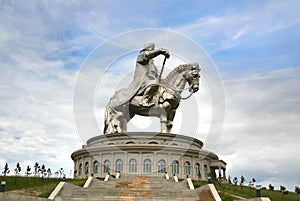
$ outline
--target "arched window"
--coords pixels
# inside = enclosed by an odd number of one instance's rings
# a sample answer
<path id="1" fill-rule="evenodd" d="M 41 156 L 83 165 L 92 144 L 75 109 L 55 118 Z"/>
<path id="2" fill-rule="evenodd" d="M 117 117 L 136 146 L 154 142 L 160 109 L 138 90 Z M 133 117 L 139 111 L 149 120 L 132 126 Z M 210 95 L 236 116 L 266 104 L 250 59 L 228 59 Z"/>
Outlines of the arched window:
<path id="1" fill-rule="evenodd" d="M 166 171 L 166 164 L 165 160 L 161 159 L 160 161 L 159 159 L 158 166 L 158 173 L 165 173 Z"/>
<path id="2" fill-rule="evenodd" d="M 147 173 L 151 172 L 151 160 L 150 159 L 146 159 L 145 161 L 144 159 L 144 172 Z"/>
<path id="3" fill-rule="evenodd" d="M 125 143 L 127 144 L 134 144 L 136 143 L 132 141 L 128 141 L 128 142 Z"/>
<path id="4" fill-rule="evenodd" d="M 136 172 L 137 172 L 137 161 L 135 159 L 131 159 L 129 162 L 129 172 L 133 172 L 131 173 Z"/>
<path id="5" fill-rule="evenodd" d="M 184 174 L 186 175 L 190 175 L 190 164 L 187 160 L 184 165 Z"/>
<path id="6" fill-rule="evenodd" d="M 152 141 L 147 144 L 159 144 L 157 142 L 153 141 Z"/>
<path id="7" fill-rule="evenodd" d="M 208 175 L 208 169 L 206 163 L 204 166 L 204 175 L 206 179 Z"/>
<path id="8" fill-rule="evenodd" d="M 93 173 L 97 174 L 98 172 L 98 168 L 99 164 L 98 161 L 94 161 L 93 166 Z"/>
<path id="9" fill-rule="evenodd" d="M 195 166 L 195 172 L 197 177 L 200 177 L 200 167 L 199 163 L 196 163 Z"/>
<path id="10" fill-rule="evenodd" d="M 79 164 L 79 168 L 78 175 L 81 176 L 82 174 L 82 163 Z"/>
<path id="11" fill-rule="evenodd" d="M 111 164 L 109 160 L 105 160 L 104 163 L 104 173 L 109 173 L 110 172 L 110 168 Z"/>
<path id="12" fill-rule="evenodd" d="M 122 172 L 123 170 L 123 164 L 122 160 L 118 159 L 116 162 L 115 167 L 116 165 L 115 170 L 117 172 Z"/>
<path id="13" fill-rule="evenodd" d="M 85 175 L 88 175 L 89 173 L 89 163 L 87 161 L 85 164 Z"/>
<path id="14" fill-rule="evenodd" d="M 179 162 L 175 160 L 175 161 L 172 162 L 172 174 L 174 175 L 175 174 L 179 174 Z"/>

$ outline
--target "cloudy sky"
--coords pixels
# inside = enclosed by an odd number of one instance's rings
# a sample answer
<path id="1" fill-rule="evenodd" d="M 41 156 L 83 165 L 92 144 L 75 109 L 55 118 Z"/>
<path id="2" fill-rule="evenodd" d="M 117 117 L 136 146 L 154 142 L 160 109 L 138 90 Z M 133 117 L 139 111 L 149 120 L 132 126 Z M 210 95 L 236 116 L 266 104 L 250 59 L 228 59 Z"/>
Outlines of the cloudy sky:
<path id="1" fill-rule="evenodd" d="M 278 189 L 281 184 L 293 190 L 295 185 L 300 185 L 299 171 L 300 167 L 300 139 L 299 135 L 300 125 L 300 39 L 300 26 L 299 2 L 291 0 L 287 3 L 280 1 L 181 1 L 177 0 L 157 1 L 115 1 L 111 0 L 91 1 L 17 1 L 0 0 L 0 172 L 6 162 L 13 168 L 18 161 L 24 169 L 28 165 L 32 166 L 36 161 L 49 167 L 55 171 L 63 167 L 68 177 L 73 168 L 73 164 L 70 155 L 73 151 L 80 148 L 84 140 L 78 131 L 73 110 L 75 86 L 86 60 L 101 44 L 122 33 L 147 28 L 155 28 L 173 31 L 193 40 L 207 53 L 215 64 L 225 91 L 225 117 L 220 136 L 213 147 L 207 147 L 228 163 L 228 174 L 233 177 L 243 175 L 249 180 L 253 177 L 260 183 L 264 185 L 271 183 Z M 105 79 L 110 80 L 119 79 L 123 71 L 116 71 L 103 79 L 101 91 L 109 98 L 118 84 L 105 87 Z M 106 101 L 95 102 L 95 114 L 97 121 L 101 122 Z M 117 65 L 129 64 L 136 55 L 129 55 L 128 62 L 124 59 Z M 201 116 L 209 118 L 210 110 L 203 108 Z M 125 66 L 126 73 L 134 71 L 134 66 Z M 209 94 L 209 85 L 202 89 L 202 94 Z M 198 132 L 199 139 L 205 142 L 206 136 Z M 100 133 L 88 133 L 88 136 L 100 135 Z M 99 131 L 104 127 L 99 122 Z"/>

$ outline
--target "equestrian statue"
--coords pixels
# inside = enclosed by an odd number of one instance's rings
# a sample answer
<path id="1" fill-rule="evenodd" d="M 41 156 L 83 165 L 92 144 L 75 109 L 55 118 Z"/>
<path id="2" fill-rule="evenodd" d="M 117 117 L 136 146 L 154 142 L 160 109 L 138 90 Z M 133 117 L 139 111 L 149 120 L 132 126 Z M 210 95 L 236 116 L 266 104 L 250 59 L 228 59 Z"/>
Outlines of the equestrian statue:
<path id="1" fill-rule="evenodd" d="M 127 123 L 136 115 L 160 117 L 161 129 L 162 134 L 171 132 L 176 111 L 179 105 L 181 99 L 187 99 L 181 97 L 181 93 L 186 89 L 189 89 L 191 95 L 199 90 L 200 67 L 198 63 L 190 63 L 180 65 L 170 72 L 166 78 L 161 79 L 162 72 L 166 61 L 170 56 L 168 49 L 155 49 L 155 43 L 147 43 L 139 53 L 136 62 L 136 67 L 133 81 L 131 83 L 127 88 L 124 88 L 116 92 L 109 102 L 106 108 L 105 117 L 104 134 L 123 133 L 127 131 Z M 154 63 L 154 58 L 160 55 L 165 56 L 162 68 L 159 74 L 157 68 Z M 188 83 L 188 87 L 185 89 L 186 83 Z"/>

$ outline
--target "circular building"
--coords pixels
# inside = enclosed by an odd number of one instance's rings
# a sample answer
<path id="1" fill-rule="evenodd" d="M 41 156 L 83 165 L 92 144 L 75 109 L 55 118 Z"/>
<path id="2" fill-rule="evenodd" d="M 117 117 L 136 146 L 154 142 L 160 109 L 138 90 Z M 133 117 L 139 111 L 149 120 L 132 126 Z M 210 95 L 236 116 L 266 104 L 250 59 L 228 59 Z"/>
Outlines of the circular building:
<path id="1" fill-rule="evenodd" d="M 107 173 L 114 174 L 119 171 L 123 175 L 144 175 L 157 176 L 166 174 L 175 175 L 182 179 L 189 177 L 196 180 L 208 180 L 210 176 L 213 179 L 226 179 L 226 164 L 223 160 L 219 160 L 218 156 L 215 153 L 202 149 L 203 144 L 200 140 L 190 137 L 182 135 L 166 133 L 134 132 L 123 133 L 102 135 L 94 137 L 88 140 L 86 145 L 83 145 L 82 148 L 72 153 L 71 157 L 74 162 L 74 178 L 85 178 L 92 175 L 95 177 L 105 177 Z"/>

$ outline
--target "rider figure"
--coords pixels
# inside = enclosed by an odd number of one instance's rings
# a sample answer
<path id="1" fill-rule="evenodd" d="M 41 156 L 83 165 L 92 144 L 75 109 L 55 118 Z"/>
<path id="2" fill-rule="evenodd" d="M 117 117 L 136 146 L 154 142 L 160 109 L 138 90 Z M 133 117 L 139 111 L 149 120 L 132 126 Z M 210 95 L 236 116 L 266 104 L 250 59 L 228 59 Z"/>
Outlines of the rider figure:
<path id="1" fill-rule="evenodd" d="M 170 56 L 169 51 L 165 49 L 161 49 L 155 50 L 155 44 L 153 43 L 149 43 L 144 45 L 144 47 L 140 52 L 137 59 L 136 66 L 136 72 L 135 77 L 139 75 L 141 71 L 146 71 L 144 79 L 143 79 L 139 90 L 137 94 L 142 94 L 140 93 L 144 92 L 142 99 L 139 103 L 140 106 L 149 107 L 155 104 L 156 103 L 151 102 L 154 95 L 157 90 L 159 85 L 158 80 L 158 71 L 155 65 L 153 60 L 156 56 L 163 55 L 167 58 L 171 57 Z"/>

